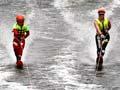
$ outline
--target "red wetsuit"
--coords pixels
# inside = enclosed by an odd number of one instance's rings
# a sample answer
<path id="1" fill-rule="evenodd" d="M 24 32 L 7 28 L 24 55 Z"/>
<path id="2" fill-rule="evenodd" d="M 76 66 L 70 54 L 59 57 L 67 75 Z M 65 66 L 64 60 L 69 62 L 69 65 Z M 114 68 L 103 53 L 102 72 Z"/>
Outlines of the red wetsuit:
<path id="1" fill-rule="evenodd" d="M 13 29 L 14 36 L 13 43 L 13 47 L 15 54 L 15 55 L 17 59 L 18 60 L 16 61 L 21 60 L 22 55 L 25 44 L 25 37 L 26 39 L 29 35 L 29 31 L 23 32 L 16 29 Z"/>

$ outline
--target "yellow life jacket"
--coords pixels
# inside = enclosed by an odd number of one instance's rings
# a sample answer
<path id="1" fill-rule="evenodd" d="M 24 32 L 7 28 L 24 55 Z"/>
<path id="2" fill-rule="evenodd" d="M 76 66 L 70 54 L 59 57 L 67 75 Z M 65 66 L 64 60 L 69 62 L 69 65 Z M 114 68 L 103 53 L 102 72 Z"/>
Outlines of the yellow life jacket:
<path id="1" fill-rule="evenodd" d="M 16 29 L 21 32 L 25 32 L 29 31 L 29 29 L 28 25 L 24 24 L 22 27 L 16 23 L 13 25 L 13 29 Z"/>
<path id="2" fill-rule="evenodd" d="M 24 35 L 25 33 L 25 32 L 29 31 L 29 29 L 28 25 L 24 24 L 22 27 L 16 23 L 13 25 L 13 29 L 16 29 L 18 32 L 18 36 L 20 37 Z"/>
<path id="3" fill-rule="evenodd" d="M 104 29 L 105 31 L 108 27 L 109 21 L 106 17 L 103 22 L 103 23 L 98 19 L 96 19 L 97 25 L 98 23 L 99 29 L 102 31 L 100 32 L 104 32 Z"/>

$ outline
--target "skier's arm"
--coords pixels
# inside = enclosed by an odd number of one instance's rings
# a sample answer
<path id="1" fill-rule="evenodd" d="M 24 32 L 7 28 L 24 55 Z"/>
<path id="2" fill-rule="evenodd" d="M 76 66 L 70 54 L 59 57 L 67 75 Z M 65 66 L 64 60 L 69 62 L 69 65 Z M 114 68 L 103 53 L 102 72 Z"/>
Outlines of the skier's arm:
<path id="1" fill-rule="evenodd" d="M 27 30 L 25 33 L 25 38 L 27 38 L 30 34 L 29 30 L 28 32 Z"/>
<path id="2" fill-rule="evenodd" d="M 108 29 L 108 32 L 111 28 L 111 22 L 109 20 L 108 25 L 107 31 Z"/>

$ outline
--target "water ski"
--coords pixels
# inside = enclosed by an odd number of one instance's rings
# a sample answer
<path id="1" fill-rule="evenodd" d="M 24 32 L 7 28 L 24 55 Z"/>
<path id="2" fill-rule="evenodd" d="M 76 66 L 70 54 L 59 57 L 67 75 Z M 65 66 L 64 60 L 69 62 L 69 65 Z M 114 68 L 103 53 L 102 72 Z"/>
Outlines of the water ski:
<path id="1" fill-rule="evenodd" d="M 23 62 L 20 60 L 16 62 L 16 67 L 20 69 L 23 68 Z"/>
<path id="2" fill-rule="evenodd" d="M 101 56 L 97 57 L 96 62 L 96 70 L 101 71 L 103 68 L 103 58 L 104 57 Z"/>

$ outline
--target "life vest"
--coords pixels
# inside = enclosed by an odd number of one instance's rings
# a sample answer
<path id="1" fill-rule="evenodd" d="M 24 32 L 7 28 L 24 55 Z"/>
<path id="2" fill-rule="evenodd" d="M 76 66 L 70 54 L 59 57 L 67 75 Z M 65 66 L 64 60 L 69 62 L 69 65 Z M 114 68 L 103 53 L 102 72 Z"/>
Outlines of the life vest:
<path id="1" fill-rule="evenodd" d="M 15 28 L 18 32 L 18 34 L 20 37 L 24 35 L 25 32 L 29 31 L 29 27 L 28 26 L 24 24 L 25 25 L 21 26 L 16 23 L 15 23 L 13 27 L 14 30 Z"/>
<path id="2" fill-rule="evenodd" d="M 109 23 L 109 21 L 106 17 L 102 23 L 99 19 L 96 19 L 97 25 L 98 23 L 99 29 L 102 31 L 100 32 L 104 32 L 104 30 L 106 30 L 109 26 L 108 27 Z"/>

